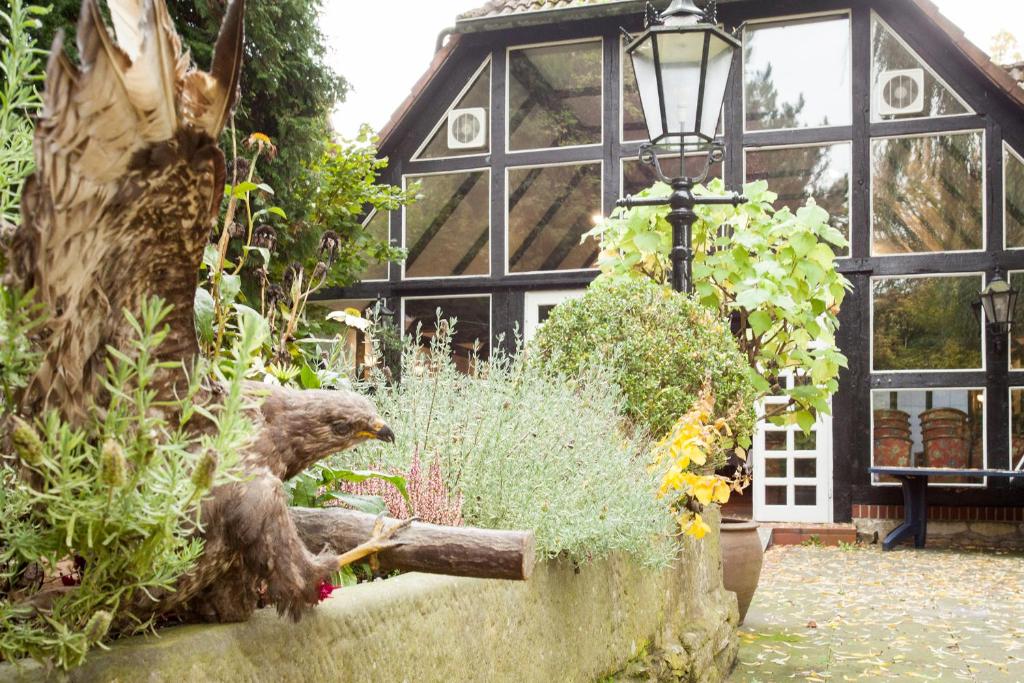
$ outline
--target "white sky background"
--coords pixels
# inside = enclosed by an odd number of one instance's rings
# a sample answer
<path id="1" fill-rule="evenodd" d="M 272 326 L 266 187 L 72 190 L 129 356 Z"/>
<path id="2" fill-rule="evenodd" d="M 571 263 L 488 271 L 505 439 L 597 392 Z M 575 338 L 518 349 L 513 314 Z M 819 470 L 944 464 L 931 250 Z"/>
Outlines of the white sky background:
<path id="1" fill-rule="evenodd" d="M 331 63 L 337 72 L 345 76 L 353 87 L 346 101 L 339 106 L 333 118 L 334 126 L 342 136 L 353 137 L 362 123 L 368 123 L 376 130 L 383 126 L 430 64 L 437 35 L 443 28 L 453 25 L 457 14 L 484 4 L 484 0 L 325 0 L 322 27 L 328 39 Z M 994 33 L 1005 29 L 1015 33 L 1024 50 L 1024 0 L 934 0 L 945 15 L 962 28 L 976 45 L 987 51 Z"/>

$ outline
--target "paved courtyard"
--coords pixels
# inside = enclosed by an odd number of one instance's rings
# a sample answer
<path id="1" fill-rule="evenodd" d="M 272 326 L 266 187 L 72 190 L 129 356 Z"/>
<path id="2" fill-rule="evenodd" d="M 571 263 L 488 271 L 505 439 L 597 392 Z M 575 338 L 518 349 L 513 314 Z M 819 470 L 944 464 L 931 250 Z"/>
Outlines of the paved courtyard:
<path id="1" fill-rule="evenodd" d="M 739 661 L 730 680 L 735 683 L 789 681 L 873 681 L 896 680 L 969 681 L 987 683 L 1024 681 L 1024 555 L 991 551 L 979 552 L 903 549 L 883 554 L 876 546 L 849 548 L 788 546 L 770 549 L 766 554 L 760 585 L 740 635 Z"/>

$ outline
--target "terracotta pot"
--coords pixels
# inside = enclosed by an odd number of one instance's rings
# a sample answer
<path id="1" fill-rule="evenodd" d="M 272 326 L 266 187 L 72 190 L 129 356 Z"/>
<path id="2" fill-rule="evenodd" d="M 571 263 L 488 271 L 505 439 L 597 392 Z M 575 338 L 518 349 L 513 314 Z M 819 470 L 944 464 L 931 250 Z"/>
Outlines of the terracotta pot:
<path id="1" fill-rule="evenodd" d="M 959 436 L 934 435 L 930 439 L 927 433 L 924 438 L 924 453 L 927 467 L 963 469 L 967 467 L 970 447 L 969 439 Z"/>
<path id="2" fill-rule="evenodd" d="M 936 408 L 923 411 L 919 416 L 923 426 L 930 422 L 937 420 L 957 420 L 962 422 L 966 422 L 968 415 L 964 412 L 954 408 Z"/>
<path id="3" fill-rule="evenodd" d="M 873 435 L 876 442 L 880 439 L 890 437 L 902 439 L 911 439 L 911 433 L 909 430 L 905 430 L 892 428 L 875 428 Z"/>
<path id="4" fill-rule="evenodd" d="M 897 410 L 877 409 L 872 412 L 876 423 L 880 420 L 888 420 L 901 421 L 905 423 L 909 423 L 909 414 L 903 411 Z"/>
<path id="5" fill-rule="evenodd" d="M 876 431 L 874 439 L 874 465 L 885 467 L 909 467 L 911 463 L 911 455 L 913 442 L 907 435 L 893 434 L 880 434 Z"/>
<path id="6" fill-rule="evenodd" d="M 761 542 L 757 533 L 758 523 L 750 521 L 724 518 L 721 523 L 721 543 L 723 566 L 723 579 L 725 588 L 736 593 L 738 600 L 740 623 L 743 623 L 758 583 L 763 561 L 763 552 Z"/>

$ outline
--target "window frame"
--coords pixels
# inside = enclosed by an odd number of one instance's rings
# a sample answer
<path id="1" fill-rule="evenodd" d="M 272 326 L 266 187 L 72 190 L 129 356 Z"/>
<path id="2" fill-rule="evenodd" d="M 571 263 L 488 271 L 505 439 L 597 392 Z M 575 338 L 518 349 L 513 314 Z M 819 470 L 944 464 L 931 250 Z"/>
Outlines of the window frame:
<path id="1" fill-rule="evenodd" d="M 494 342 L 494 319 L 493 292 L 476 292 L 474 293 L 444 294 L 414 295 L 399 295 L 399 320 L 401 337 L 404 339 L 407 335 L 405 320 L 406 316 L 406 302 L 413 300 L 438 300 L 476 298 L 486 298 L 488 303 L 488 331 L 489 339 L 487 340 L 489 352 L 494 350 L 496 346 Z"/>
<path id="2" fill-rule="evenodd" d="M 485 69 L 489 70 L 491 82 L 493 82 L 493 62 L 492 57 L 489 53 L 480 65 L 472 74 L 465 85 L 456 95 L 448 107 L 435 125 L 423 139 L 413 154 L 409 158 L 409 162 L 432 162 L 452 160 L 472 159 L 476 157 L 488 157 L 492 152 L 492 146 L 490 121 L 494 110 L 493 105 L 493 88 L 488 87 L 487 134 L 487 149 L 483 151 L 458 155 L 435 157 L 421 157 L 421 155 L 445 123 L 453 109 L 475 84 L 478 78 L 483 74 Z"/>
<path id="3" fill-rule="evenodd" d="M 619 157 L 619 184 L 620 192 L 625 198 L 625 165 L 627 162 L 634 163 L 642 163 L 639 159 L 637 154 Z M 724 158 L 721 160 L 723 181 L 724 183 L 727 171 L 727 167 L 728 158 Z M 684 155 L 688 158 L 702 156 L 707 156 L 697 152 Z M 704 184 L 716 176 L 711 176 L 709 168 L 709 175 Z"/>
<path id="4" fill-rule="evenodd" d="M 506 45 L 505 50 L 504 117 L 504 152 L 507 160 L 506 167 L 512 167 L 514 158 L 518 155 L 589 148 L 601 150 L 608 138 L 608 133 L 605 129 L 606 85 L 605 73 L 606 69 L 605 58 L 605 36 L 599 34 L 594 36 L 554 41 L 522 44 Z M 512 112 L 510 104 L 511 68 L 510 52 L 525 49 L 584 43 L 596 43 L 599 48 L 601 57 L 599 70 L 601 135 L 598 142 L 576 145 L 519 149 L 512 149 L 511 144 L 511 136 L 510 123 Z"/>
<path id="5" fill-rule="evenodd" d="M 854 66 L 854 46 L 853 13 L 851 9 L 841 9 L 816 12 L 811 12 L 752 19 L 743 23 L 740 39 L 738 79 L 740 102 L 741 136 L 765 134 L 775 134 L 799 131 L 815 131 L 844 130 L 853 125 L 855 71 Z M 747 124 L 746 75 L 746 64 L 747 28 L 756 28 L 760 25 L 803 23 L 810 23 L 836 18 L 845 18 L 847 22 L 847 31 L 849 51 L 850 56 L 847 75 L 849 87 L 850 121 L 843 124 L 823 126 L 805 126 L 799 127 L 750 129 Z"/>
<path id="6" fill-rule="evenodd" d="M 487 197 L 487 227 L 488 243 L 487 272 L 479 274 L 459 275 L 436 275 L 413 277 L 407 275 L 408 258 L 401 261 L 400 276 L 400 281 L 431 281 L 453 279 L 484 278 L 490 278 L 492 274 L 493 246 L 492 241 L 492 213 L 493 191 L 492 183 L 493 173 L 490 166 L 453 169 L 443 171 L 402 173 L 402 188 L 405 192 L 408 187 L 408 179 L 420 177 L 472 173 L 482 171 L 486 173 Z M 408 250 L 407 237 L 407 223 L 408 207 L 403 206 L 401 210 L 401 244 L 403 248 Z"/>
<path id="7" fill-rule="evenodd" d="M 867 225 L 868 235 L 869 257 L 873 259 L 889 259 L 914 256 L 932 257 L 963 254 L 985 254 L 989 252 L 988 235 L 989 216 L 988 205 L 989 181 L 988 154 L 988 131 L 984 128 L 967 128 L 965 129 L 945 129 L 933 132 L 901 133 L 903 134 L 870 136 L 868 140 L 868 220 Z M 981 155 L 980 164 L 982 172 L 982 182 L 979 200 L 982 216 L 980 228 L 981 236 L 981 248 L 969 249 L 880 254 L 875 251 L 875 179 L 874 146 L 875 141 L 962 135 L 972 135 L 981 133 Z"/>
<path id="8" fill-rule="evenodd" d="M 505 202 L 504 213 L 504 276 L 511 279 L 525 276 L 552 275 L 563 273 L 599 273 L 600 269 L 597 264 L 591 268 L 540 270 L 513 272 L 510 267 L 510 232 L 511 226 L 509 201 L 510 197 L 510 176 L 512 171 L 539 168 L 549 168 L 567 166 L 597 165 L 599 169 L 600 189 L 599 211 L 604 218 L 605 184 L 605 169 L 604 158 L 599 159 L 577 160 L 536 164 L 508 165 L 504 166 L 504 198 Z"/>

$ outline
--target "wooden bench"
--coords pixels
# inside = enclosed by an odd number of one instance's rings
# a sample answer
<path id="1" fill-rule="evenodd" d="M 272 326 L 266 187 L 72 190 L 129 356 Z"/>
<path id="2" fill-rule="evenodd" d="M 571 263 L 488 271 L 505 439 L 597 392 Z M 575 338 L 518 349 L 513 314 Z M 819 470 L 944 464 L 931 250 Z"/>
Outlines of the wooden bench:
<path id="1" fill-rule="evenodd" d="M 928 515 L 927 494 L 929 477 L 947 477 L 951 476 L 979 478 L 983 477 L 1024 478 L 1024 471 L 1002 470 L 879 467 L 870 467 L 869 471 L 873 474 L 892 476 L 901 482 L 904 502 L 905 519 L 903 523 L 887 535 L 883 542 L 883 550 L 888 551 L 903 538 L 913 534 L 915 548 L 925 547 Z"/>

